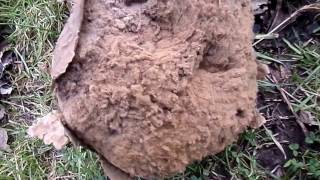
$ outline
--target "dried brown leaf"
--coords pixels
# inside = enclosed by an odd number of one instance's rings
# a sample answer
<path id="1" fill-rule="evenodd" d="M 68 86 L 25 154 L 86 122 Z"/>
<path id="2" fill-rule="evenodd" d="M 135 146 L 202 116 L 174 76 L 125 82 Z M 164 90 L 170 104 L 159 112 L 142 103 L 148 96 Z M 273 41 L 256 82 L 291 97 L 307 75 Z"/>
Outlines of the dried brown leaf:
<path id="1" fill-rule="evenodd" d="M 78 42 L 80 29 L 82 24 L 83 17 L 84 11 L 84 0 L 75 0 L 73 5 L 71 11 L 70 17 L 65 25 L 63 30 L 60 35 L 53 53 L 53 59 L 52 63 L 51 76 L 55 79 L 56 79 L 65 72 L 69 64 L 73 60 Z"/>
<path id="2" fill-rule="evenodd" d="M 60 112 L 56 111 L 52 111 L 52 112 L 45 116 L 46 117 L 41 118 L 33 125 L 28 129 L 28 134 L 32 137 L 36 137 L 43 140 L 45 144 L 53 144 L 53 146 L 57 149 L 62 149 L 69 141 L 66 130 L 60 120 L 64 117 L 63 116 Z"/>
<path id="3" fill-rule="evenodd" d="M 250 127 L 253 128 L 259 128 L 265 124 L 266 120 L 264 116 L 261 116 L 263 115 L 259 113 L 257 109 L 255 111 L 255 118 L 258 120 L 254 123 L 256 124 L 250 124 Z"/>

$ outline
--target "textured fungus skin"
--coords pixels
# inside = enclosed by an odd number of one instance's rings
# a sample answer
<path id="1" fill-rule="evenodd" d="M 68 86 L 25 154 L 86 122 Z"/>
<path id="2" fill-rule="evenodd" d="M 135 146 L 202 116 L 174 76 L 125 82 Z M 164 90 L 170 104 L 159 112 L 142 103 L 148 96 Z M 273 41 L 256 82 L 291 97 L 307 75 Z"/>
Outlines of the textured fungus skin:
<path id="1" fill-rule="evenodd" d="M 250 0 L 157 0 L 137 1 L 101 0 L 86 0 L 85 13 L 75 58 L 68 68 L 66 73 L 56 80 L 56 92 L 60 108 L 65 118 L 64 123 L 78 139 L 96 151 L 115 166 L 132 175 L 147 177 L 161 177 L 183 171 L 187 165 L 208 155 L 220 152 L 248 127 L 254 127 L 261 123 L 255 111 L 257 67 L 251 46 L 252 36 L 251 28 L 253 20 L 250 10 Z"/>

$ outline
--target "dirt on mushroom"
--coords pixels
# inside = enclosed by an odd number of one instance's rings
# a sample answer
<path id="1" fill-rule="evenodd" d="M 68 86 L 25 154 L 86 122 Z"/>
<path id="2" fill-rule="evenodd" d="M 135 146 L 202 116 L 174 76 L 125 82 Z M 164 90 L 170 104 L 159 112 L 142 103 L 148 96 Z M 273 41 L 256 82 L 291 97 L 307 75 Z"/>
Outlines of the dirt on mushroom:
<path id="1" fill-rule="evenodd" d="M 253 37 L 252 29 L 253 17 L 250 10 L 250 0 L 237 0 L 214 1 L 202 0 L 197 1 L 189 0 L 182 1 L 176 0 L 122 1 L 108 0 L 86 0 L 84 7 L 84 17 L 79 35 L 79 41 L 73 60 L 63 74 L 54 81 L 59 107 L 64 117 L 63 123 L 77 139 L 95 151 L 112 164 L 132 176 L 153 177 L 162 177 L 183 171 L 187 165 L 208 155 L 218 153 L 235 140 L 239 134 L 249 127 L 258 127 L 263 121 L 255 110 L 257 87 L 257 66 L 251 45 Z"/>

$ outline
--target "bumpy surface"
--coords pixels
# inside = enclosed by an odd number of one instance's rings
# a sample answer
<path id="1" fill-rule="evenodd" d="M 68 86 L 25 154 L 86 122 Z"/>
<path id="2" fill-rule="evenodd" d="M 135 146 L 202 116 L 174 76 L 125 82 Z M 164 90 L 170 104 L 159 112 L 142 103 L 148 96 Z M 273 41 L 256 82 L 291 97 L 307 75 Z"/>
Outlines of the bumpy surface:
<path id="1" fill-rule="evenodd" d="M 254 126 L 260 123 L 255 112 L 257 66 L 251 49 L 252 31 L 252 19 L 249 0 L 128 0 L 124 1 L 114 0 L 86 0 L 85 15 L 75 59 L 69 66 L 66 73 L 56 80 L 56 90 L 60 108 L 64 114 L 66 126 L 82 141 L 120 169 L 133 175 L 148 177 L 164 176 L 183 171 L 188 164 L 205 156 L 219 152 L 249 126 Z"/>

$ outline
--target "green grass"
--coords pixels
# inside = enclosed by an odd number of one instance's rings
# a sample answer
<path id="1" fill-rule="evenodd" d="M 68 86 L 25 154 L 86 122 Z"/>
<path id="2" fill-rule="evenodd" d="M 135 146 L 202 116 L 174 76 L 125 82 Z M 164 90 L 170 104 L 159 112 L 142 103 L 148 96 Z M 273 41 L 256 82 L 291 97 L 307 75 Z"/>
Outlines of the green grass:
<path id="1" fill-rule="evenodd" d="M 5 126 L 9 133 L 9 144 L 12 150 L 10 153 L 0 152 L 0 179 L 104 179 L 103 175 L 95 154 L 80 148 L 69 147 L 61 151 L 57 151 L 39 141 L 28 138 L 26 132 L 27 128 L 35 118 L 40 117 L 51 111 L 55 104 L 51 90 L 51 79 L 48 73 L 54 43 L 62 29 L 67 8 L 54 0 L 0 0 L 0 26 L 5 25 L 13 31 L 7 38 L 12 45 L 12 49 L 19 57 L 21 64 L 15 67 L 11 72 L 11 79 L 15 89 L 13 94 L 9 98 L 0 100 L 6 107 L 10 121 Z M 237 143 L 231 145 L 223 152 L 217 155 L 209 157 L 202 161 L 189 166 L 185 172 L 168 179 L 188 179 L 195 180 L 206 179 L 214 177 L 240 179 L 277 179 L 274 175 L 262 168 L 257 161 L 256 154 L 262 148 L 274 145 L 277 138 L 277 134 L 268 133 L 262 128 L 257 130 L 249 130 L 241 135 Z M 297 45 L 284 40 L 288 48 L 287 57 L 295 58 L 294 67 L 294 72 L 290 81 L 294 86 L 290 99 L 295 112 L 304 111 L 310 112 L 316 119 L 320 118 L 319 98 L 320 84 L 320 50 L 318 42 L 313 42 L 307 45 Z M 303 147 L 293 144 L 289 146 L 292 155 L 283 166 L 285 172 L 284 179 L 291 179 L 305 176 L 309 178 L 319 178 L 320 170 L 319 162 L 320 158 L 319 152 L 311 147 L 320 145 L 320 134 L 317 130 L 305 139 L 307 146 Z M 277 84 L 265 80 L 259 82 L 260 88 L 269 93 L 278 93 L 275 88 Z M 259 53 L 258 57 L 269 63 L 283 64 L 270 53 Z M 261 110 L 269 108 L 265 106 Z"/>
<path id="2" fill-rule="evenodd" d="M 41 142 L 31 139 L 27 137 L 26 129 L 35 118 L 43 116 L 53 108 L 54 102 L 51 90 L 51 79 L 48 71 L 52 55 L 53 45 L 61 30 L 64 22 L 66 9 L 64 5 L 53 0 L 0 0 L 0 25 L 9 27 L 12 31 L 11 35 L 7 37 L 8 41 L 12 44 L 12 49 L 19 57 L 21 63 L 12 70 L 10 77 L 15 89 L 13 95 L 6 99 L 1 99 L 0 102 L 6 106 L 10 122 L 5 125 L 10 137 L 9 142 L 12 152 L 8 153 L 0 152 L 0 179 L 88 179 L 103 179 L 102 172 L 96 157 L 93 153 L 84 150 L 80 148 L 68 148 L 62 151 L 56 151 L 50 146 L 45 145 Z"/>
<path id="3" fill-rule="evenodd" d="M 287 170 L 287 177 L 296 177 L 300 179 L 306 177 L 310 179 L 320 179 L 320 157 L 319 148 L 314 147 L 319 147 L 320 141 L 320 133 L 319 129 L 320 125 L 319 121 L 320 117 L 320 53 L 319 42 L 313 41 L 309 44 L 292 44 L 284 39 L 290 50 L 289 50 L 288 54 L 292 53 L 299 57 L 297 62 L 294 67 L 293 75 L 291 81 L 295 83 L 296 87 L 291 93 L 292 105 L 296 112 L 308 112 L 315 123 L 317 123 L 319 127 L 314 131 L 309 133 L 305 139 L 306 147 L 301 147 L 297 144 L 291 144 L 289 147 L 293 154 L 293 158 L 288 161 L 284 166 Z"/>

